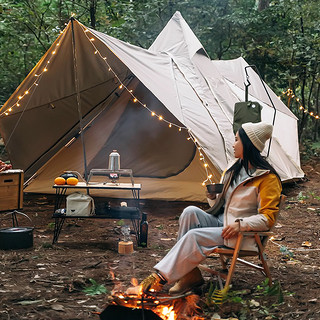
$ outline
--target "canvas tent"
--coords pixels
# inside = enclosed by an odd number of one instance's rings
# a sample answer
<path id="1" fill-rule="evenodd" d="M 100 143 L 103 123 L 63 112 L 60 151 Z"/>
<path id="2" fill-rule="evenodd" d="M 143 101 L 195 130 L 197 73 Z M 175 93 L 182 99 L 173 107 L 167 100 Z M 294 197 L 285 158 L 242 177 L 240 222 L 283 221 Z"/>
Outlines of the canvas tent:
<path id="1" fill-rule="evenodd" d="M 64 31 L 0 110 L 0 131 L 14 167 L 23 169 L 28 180 L 25 192 L 52 193 L 53 179 L 67 169 L 83 173 L 86 165 L 87 170 L 107 167 L 108 155 L 114 148 L 121 154 L 121 168 L 132 168 L 136 182 L 142 184 L 141 198 L 152 199 L 205 201 L 202 183 L 211 172 L 213 181 L 218 181 L 222 171 L 233 159 L 232 115 L 234 102 L 242 100 L 245 62 L 242 58 L 229 61 L 211 61 L 200 43 L 178 11 L 165 27 L 149 50 L 140 48 L 87 28 L 75 20 L 71 20 Z M 304 176 L 299 165 L 296 117 L 276 98 L 277 116 L 275 126 L 275 136 L 271 145 L 270 158 L 284 181 Z M 270 104 L 257 82 L 250 98 L 260 101 L 263 106 L 263 120 L 270 121 Z M 83 144 L 86 152 L 86 163 L 84 163 Z M 286 133 L 279 132 L 286 125 Z M 252 80 L 257 75 L 251 71 Z M 107 194 L 116 197 L 125 195 Z M 80 127 L 84 128 L 80 136 Z"/>

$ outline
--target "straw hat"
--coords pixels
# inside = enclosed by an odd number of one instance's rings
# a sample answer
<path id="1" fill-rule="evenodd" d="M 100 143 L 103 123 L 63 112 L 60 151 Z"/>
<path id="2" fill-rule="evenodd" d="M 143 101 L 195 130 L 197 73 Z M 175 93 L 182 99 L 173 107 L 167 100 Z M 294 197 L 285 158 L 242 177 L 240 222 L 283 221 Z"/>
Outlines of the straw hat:
<path id="1" fill-rule="evenodd" d="M 263 123 L 265 122 L 261 122 L 255 123 L 249 122 L 241 125 L 250 140 L 255 147 L 261 152 L 262 152 L 265 146 L 265 142 L 272 136 L 273 127 L 271 124 Z"/>

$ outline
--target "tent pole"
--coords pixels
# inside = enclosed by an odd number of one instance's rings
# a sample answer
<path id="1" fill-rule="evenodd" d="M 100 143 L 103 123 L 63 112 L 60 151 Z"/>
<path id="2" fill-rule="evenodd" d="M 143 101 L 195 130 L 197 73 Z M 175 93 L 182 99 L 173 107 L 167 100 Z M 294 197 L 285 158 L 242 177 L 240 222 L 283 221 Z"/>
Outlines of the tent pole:
<path id="1" fill-rule="evenodd" d="M 272 124 L 274 127 L 276 114 L 276 109 L 274 104 L 269 94 L 265 85 L 259 72 L 257 67 L 254 65 L 249 65 L 245 67 L 245 71 L 247 78 L 247 80 L 250 86 L 249 77 L 247 72 L 247 68 L 250 68 L 255 69 L 261 81 L 264 88 L 271 103 L 274 110 L 274 114 Z M 269 143 L 267 154 L 267 158 L 269 155 L 271 144 L 272 137 L 271 136 Z M 247 87 L 245 83 L 246 89 L 247 90 Z M 247 91 L 246 93 L 247 96 Z"/>
<path id="2" fill-rule="evenodd" d="M 79 89 L 79 84 L 77 68 L 76 50 L 75 45 L 75 39 L 73 21 L 74 23 L 74 19 L 75 18 L 71 17 L 72 38 L 73 57 L 74 67 L 74 72 L 75 84 L 77 103 L 78 113 L 79 117 L 80 133 L 82 144 L 83 153 L 84 161 L 84 178 L 87 182 L 88 176 L 87 164 L 86 153 L 85 144 L 83 128 L 83 120 L 81 108 L 81 99 Z"/>

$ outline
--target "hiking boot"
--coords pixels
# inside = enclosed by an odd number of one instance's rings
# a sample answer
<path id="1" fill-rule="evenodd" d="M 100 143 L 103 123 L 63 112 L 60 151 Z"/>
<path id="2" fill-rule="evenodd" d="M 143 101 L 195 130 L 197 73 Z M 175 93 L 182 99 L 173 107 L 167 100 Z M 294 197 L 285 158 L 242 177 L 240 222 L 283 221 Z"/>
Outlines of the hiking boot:
<path id="1" fill-rule="evenodd" d="M 200 271 L 197 267 L 184 276 L 179 280 L 176 282 L 174 286 L 169 289 L 169 294 L 172 295 L 177 295 L 185 293 L 191 290 L 196 287 L 200 286 L 204 283 L 204 279 L 203 279 Z"/>
<path id="2" fill-rule="evenodd" d="M 146 278 L 138 285 L 134 287 L 130 287 L 126 290 L 126 294 L 133 295 L 140 295 L 144 292 L 152 291 L 156 291 L 157 292 L 162 290 L 163 285 L 167 282 L 163 276 L 161 274 L 157 273 L 153 273 Z"/>
<path id="3" fill-rule="evenodd" d="M 165 280 L 160 277 L 157 273 L 153 273 L 150 275 L 141 282 L 140 285 L 142 287 L 142 291 L 144 292 L 151 291 L 161 291 L 163 286 L 166 282 Z"/>

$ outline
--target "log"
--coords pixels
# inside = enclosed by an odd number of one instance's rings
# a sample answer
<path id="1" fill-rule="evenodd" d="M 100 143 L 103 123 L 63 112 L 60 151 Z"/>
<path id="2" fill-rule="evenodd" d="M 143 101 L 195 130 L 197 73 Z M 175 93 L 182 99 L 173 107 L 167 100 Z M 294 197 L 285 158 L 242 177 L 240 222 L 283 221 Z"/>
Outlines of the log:
<path id="1" fill-rule="evenodd" d="M 133 242 L 131 241 L 120 241 L 118 244 L 118 253 L 123 254 L 129 254 L 133 252 Z"/>

